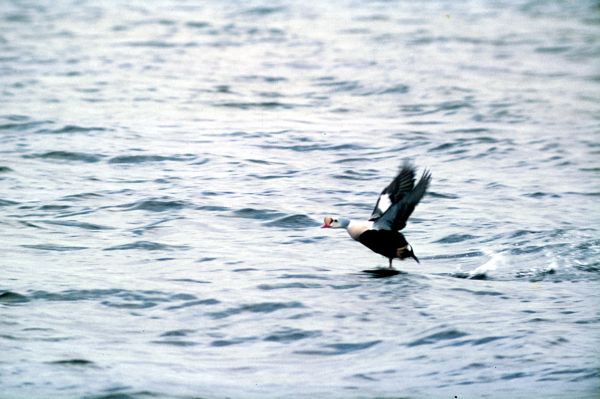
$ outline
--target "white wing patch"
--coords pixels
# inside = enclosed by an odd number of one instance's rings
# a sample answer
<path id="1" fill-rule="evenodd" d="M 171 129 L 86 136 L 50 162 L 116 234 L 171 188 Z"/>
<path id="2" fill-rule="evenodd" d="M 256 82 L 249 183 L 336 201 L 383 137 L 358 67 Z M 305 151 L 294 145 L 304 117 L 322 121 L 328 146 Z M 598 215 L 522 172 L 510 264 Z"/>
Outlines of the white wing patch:
<path id="1" fill-rule="evenodd" d="M 378 201 L 378 203 L 377 207 L 381 213 L 383 215 L 391 205 L 391 201 L 388 194 L 387 193 L 381 195 Z"/>

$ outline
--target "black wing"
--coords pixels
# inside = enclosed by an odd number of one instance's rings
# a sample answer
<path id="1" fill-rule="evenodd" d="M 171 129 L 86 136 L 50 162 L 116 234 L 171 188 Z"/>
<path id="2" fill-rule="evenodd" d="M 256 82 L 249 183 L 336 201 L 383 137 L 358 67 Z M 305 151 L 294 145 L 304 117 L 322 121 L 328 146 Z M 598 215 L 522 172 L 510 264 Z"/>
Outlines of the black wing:
<path id="1" fill-rule="evenodd" d="M 431 175 L 429 171 L 425 170 L 417 185 L 408 192 L 403 193 L 399 201 L 391 205 L 384 214 L 375 221 L 374 228 L 379 229 L 396 231 L 401 230 L 406 226 L 406 222 L 425 193 L 429 185 L 431 179 Z"/>
<path id="2" fill-rule="evenodd" d="M 406 162 L 402 166 L 397 176 L 393 180 L 381 193 L 379 197 L 369 220 L 374 221 L 380 218 L 393 205 L 401 201 L 403 197 L 413 189 L 415 180 L 415 167 Z"/>

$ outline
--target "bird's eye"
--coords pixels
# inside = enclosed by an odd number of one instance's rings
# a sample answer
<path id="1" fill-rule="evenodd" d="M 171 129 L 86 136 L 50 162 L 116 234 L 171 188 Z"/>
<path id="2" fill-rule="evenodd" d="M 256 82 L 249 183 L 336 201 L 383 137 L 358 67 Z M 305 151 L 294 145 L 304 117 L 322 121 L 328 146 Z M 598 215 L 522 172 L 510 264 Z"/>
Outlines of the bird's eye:
<path id="1" fill-rule="evenodd" d="M 332 219 L 334 220 L 332 221 L 337 223 L 339 221 L 336 219 Z"/>

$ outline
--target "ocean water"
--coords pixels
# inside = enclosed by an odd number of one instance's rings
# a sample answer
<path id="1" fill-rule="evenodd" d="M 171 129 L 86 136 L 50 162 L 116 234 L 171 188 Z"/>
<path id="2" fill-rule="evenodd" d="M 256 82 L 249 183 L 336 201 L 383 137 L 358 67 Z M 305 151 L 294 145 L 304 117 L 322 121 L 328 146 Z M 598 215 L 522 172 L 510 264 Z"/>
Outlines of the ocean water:
<path id="1" fill-rule="evenodd" d="M 600 7 L 598 1 L 334 1 L 309 3 L 297 1 L 5 1 L 0 2 L 0 398 L 599 398 L 600 394 Z M 403 231 L 422 263 L 394 261 L 401 274 L 376 279 L 361 271 L 387 265 L 387 260 L 352 241 L 344 231 L 318 228 L 325 214 L 367 219 L 379 193 L 406 159 L 433 172 L 432 186 Z"/>

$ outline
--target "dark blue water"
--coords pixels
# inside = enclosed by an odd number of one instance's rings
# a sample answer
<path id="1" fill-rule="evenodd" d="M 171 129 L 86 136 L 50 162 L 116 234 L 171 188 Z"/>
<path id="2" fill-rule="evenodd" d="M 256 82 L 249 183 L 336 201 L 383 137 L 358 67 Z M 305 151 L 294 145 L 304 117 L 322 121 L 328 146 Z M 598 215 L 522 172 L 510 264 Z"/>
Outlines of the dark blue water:
<path id="1" fill-rule="evenodd" d="M 1 1 L 0 7 L 0 398 L 397 398 L 597 398 L 600 394 L 600 227 L 600 8 L 597 2 L 489 1 L 367 2 L 334 0 L 320 5 L 293 1 L 207 2 L 43 1 Z M 432 170 L 433 184 L 404 231 L 421 261 L 396 263 L 402 273 L 378 280 L 360 271 L 388 265 L 386 260 L 351 240 L 344 231 L 318 229 L 323 216 L 332 214 L 359 219 L 367 218 L 379 193 L 405 158 Z"/>

